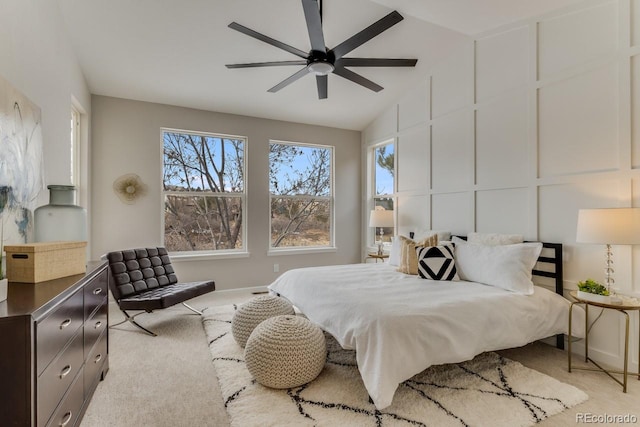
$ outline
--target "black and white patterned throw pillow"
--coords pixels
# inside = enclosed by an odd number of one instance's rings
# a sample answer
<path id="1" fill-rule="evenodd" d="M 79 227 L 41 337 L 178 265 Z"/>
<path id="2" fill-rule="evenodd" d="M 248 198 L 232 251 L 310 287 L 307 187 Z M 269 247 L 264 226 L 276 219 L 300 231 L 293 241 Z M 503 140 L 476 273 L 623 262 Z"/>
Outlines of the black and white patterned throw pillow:
<path id="1" fill-rule="evenodd" d="M 454 255 L 454 243 L 440 246 L 416 247 L 418 262 L 418 273 L 421 278 L 435 280 L 458 281 L 459 277 L 456 269 Z"/>

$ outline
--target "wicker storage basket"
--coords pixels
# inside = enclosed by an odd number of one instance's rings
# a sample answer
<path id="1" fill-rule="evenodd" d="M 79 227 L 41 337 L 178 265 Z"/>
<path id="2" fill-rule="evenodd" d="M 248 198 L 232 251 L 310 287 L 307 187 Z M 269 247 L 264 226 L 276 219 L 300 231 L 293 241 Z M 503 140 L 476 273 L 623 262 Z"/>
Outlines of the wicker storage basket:
<path id="1" fill-rule="evenodd" d="M 87 242 L 75 241 L 67 241 L 63 242 L 46 242 L 17 245 L 5 245 L 6 256 L 7 278 L 12 282 L 36 283 L 86 272 L 86 249 Z"/>

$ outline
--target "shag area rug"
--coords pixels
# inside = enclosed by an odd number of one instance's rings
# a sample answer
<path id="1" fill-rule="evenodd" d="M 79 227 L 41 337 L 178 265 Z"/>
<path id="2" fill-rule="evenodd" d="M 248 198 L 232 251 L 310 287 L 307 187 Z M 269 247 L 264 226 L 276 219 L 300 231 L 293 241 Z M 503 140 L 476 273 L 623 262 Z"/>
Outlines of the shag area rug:
<path id="1" fill-rule="evenodd" d="M 203 324 L 227 411 L 233 427 L 261 426 L 366 426 L 377 427 L 406 426 L 500 426 L 511 427 L 532 425 L 588 399 L 583 391 L 493 353 L 485 353 L 468 362 L 431 367 L 401 384 L 395 394 L 392 405 L 380 411 L 370 402 L 357 368 L 354 351 L 343 350 L 332 336 L 326 333 L 328 354 L 327 362 L 319 377 L 307 385 L 285 390 L 276 390 L 262 386 L 253 379 L 245 366 L 243 350 L 235 341 L 231 333 L 231 321 L 236 306 L 209 307 L 203 311 Z"/>

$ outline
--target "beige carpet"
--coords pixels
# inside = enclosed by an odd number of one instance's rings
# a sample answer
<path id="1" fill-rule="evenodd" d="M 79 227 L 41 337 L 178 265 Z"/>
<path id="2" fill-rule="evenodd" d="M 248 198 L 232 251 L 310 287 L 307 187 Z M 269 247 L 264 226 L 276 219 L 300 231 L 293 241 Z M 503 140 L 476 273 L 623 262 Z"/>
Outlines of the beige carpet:
<path id="1" fill-rule="evenodd" d="M 255 382 L 245 365 L 243 349 L 236 343 L 231 333 L 231 323 L 235 310 L 234 306 L 209 307 L 204 311 L 203 323 L 226 408 L 230 416 L 231 425 L 235 427 L 286 427 L 357 426 L 361 427 L 426 426 L 450 427 L 467 426 L 506 427 L 527 427 L 589 399 L 584 392 L 494 353 L 484 353 L 466 363 L 434 366 L 404 382 L 397 388 L 392 405 L 378 412 L 370 401 L 357 368 L 354 351 L 343 350 L 332 336 L 326 334 L 328 357 L 324 369 L 314 381 L 303 386 L 285 390 L 270 389 Z M 263 418 L 265 413 L 271 414 L 267 419 Z"/>
<path id="2" fill-rule="evenodd" d="M 179 306 L 138 317 L 139 322 L 160 334 L 156 338 L 136 331 L 128 324 L 110 330 L 110 370 L 104 381 L 100 383 L 81 425 L 85 427 L 192 426 L 226 427 L 230 425 L 226 413 L 205 337 L 200 316 L 192 314 L 184 307 Z M 576 413 L 611 414 L 633 414 L 640 417 L 640 382 L 633 378 L 629 380 L 629 392 L 625 395 L 619 386 L 604 374 L 581 371 L 567 373 L 566 353 L 544 344 L 535 343 L 524 347 L 500 352 L 504 356 L 579 388 L 589 395 L 589 400 L 541 422 L 540 426 L 563 426 L 576 425 Z M 196 309 L 245 301 L 254 296 L 247 291 L 217 292 L 191 300 Z M 113 302 L 110 306 L 110 322 L 115 323 L 123 318 Z"/>

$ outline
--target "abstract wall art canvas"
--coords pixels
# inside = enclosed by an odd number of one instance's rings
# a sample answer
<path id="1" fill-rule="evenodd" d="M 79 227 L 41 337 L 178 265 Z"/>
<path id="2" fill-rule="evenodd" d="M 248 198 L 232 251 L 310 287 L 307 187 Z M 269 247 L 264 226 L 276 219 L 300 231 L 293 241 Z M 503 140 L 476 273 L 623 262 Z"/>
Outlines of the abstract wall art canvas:
<path id="1" fill-rule="evenodd" d="M 25 243 L 29 240 L 33 221 L 33 214 L 39 193 L 44 187 L 43 144 L 40 108 L 32 102 L 0 75 L 0 239 L 0 248 L 5 244 L 16 244 Z"/>

